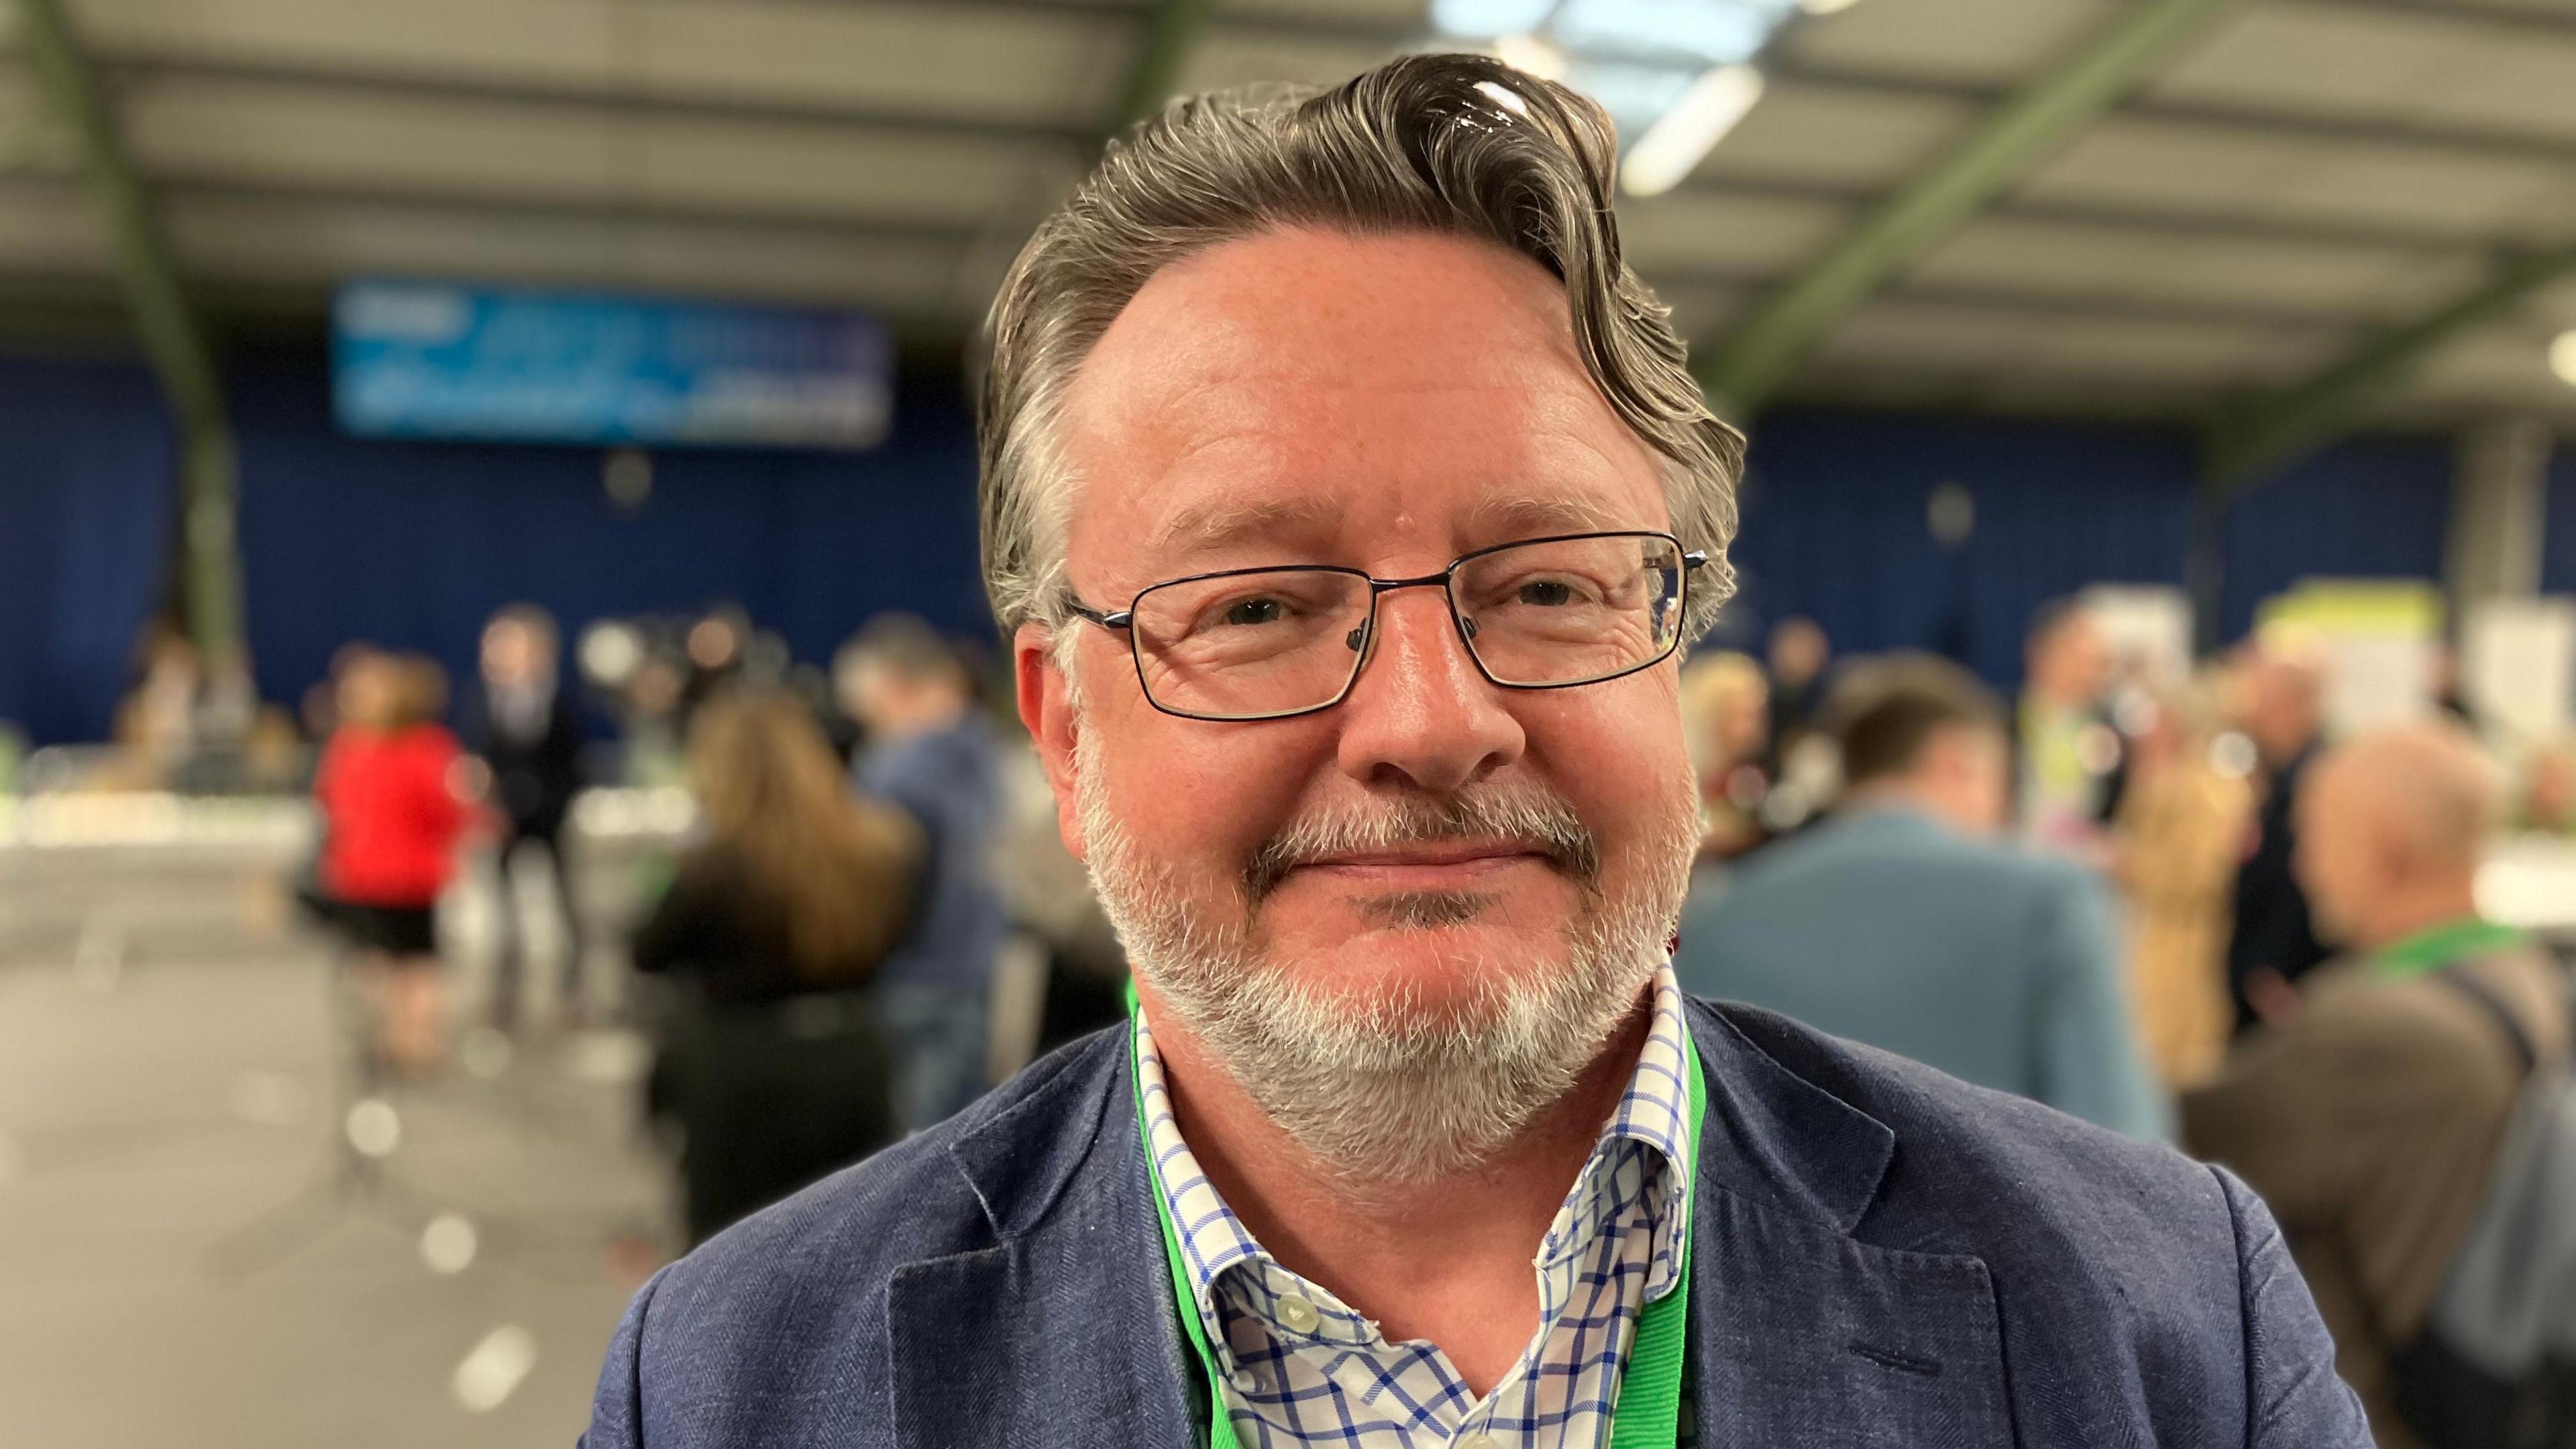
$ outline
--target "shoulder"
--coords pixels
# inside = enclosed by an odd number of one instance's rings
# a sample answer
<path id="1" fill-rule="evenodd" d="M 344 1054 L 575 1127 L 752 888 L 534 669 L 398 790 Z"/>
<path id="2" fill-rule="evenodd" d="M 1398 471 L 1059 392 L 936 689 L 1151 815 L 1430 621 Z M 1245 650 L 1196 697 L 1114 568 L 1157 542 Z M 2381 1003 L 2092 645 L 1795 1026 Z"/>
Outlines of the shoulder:
<path id="1" fill-rule="evenodd" d="M 433 723 L 422 723 L 405 729 L 399 739 L 399 749 L 423 759 L 438 760 L 460 753 L 461 749 L 457 736 L 444 725 Z"/>
<path id="2" fill-rule="evenodd" d="M 1888 1054 L 1833 1039 L 1756 1009 L 1698 1005 L 1696 1028 L 1706 1054 L 1728 1054 L 1738 1083 L 1754 1096 L 1806 1100 L 1773 1109 L 1770 1150 L 1818 1181 L 1840 1176 L 1873 1184 L 1847 1227 L 1847 1245 L 1888 1260 L 1925 1254 L 1972 1263 L 1988 1284 L 2017 1412 L 2043 1443 L 2129 1442 L 2142 1419 L 2160 1443 L 2256 1443 L 2367 1444 L 2358 1405 L 2332 1374 L 2332 1346 L 2273 1219 L 2244 1183 L 2163 1147 L 2123 1138 L 2032 1102 L 1969 1086 Z"/>
<path id="3" fill-rule="evenodd" d="M 667 1269 L 639 1297 L 629 1316 L 637 1319 L 645 1371 L 720 1386 L 726 1374 L 770 1374 L 782 1353 L 804 1362 L 883 1354 L 887 1286 L 906 1264 L 991 1248 L 998 1242 L 1012 1208 L 1003 1198 L 1029 1189 L 1028 1176 L 1061 1170 L 1096 1131 L 1103 1091 L 1124 1059 L 1116 1031 L 1100 1033 L 1057 1051 L 937 1128 L 914 1135 L 725 1230 Z M 1003 1164 L 1002 1179 L 972 1177 L 960 1158 Z"/>
<path id="4" fill-rule="evenodd" d="M 1970 1085 L 1918 1062 L 1814 1030 L 1778 1014 L 1739 1004 L 1698 1002 L 1705 1019 L 1773 1067 L 1886 1127 L 1896 1145 L 1872 1220 L 1883 1232 L 1918 1235 L 1926 1241 L 1890 1245 L 1973 1252 L 1971 1238 L 1986 1226 L 2015 1230 L 2026 1214 L 2096 1202 L 2106 1209 L 2128 1203 L 2155 1215 L 2191 1205 L 2214 1206 L 2221 1200 L 2208 1170 L 2164 1146 L 2131 1139 L 2019 1096 Z"/>
<path id="5" fill-rule="evenodd" d="M 1759 1008 L 1702 1003 L 1705 1020 L 1766 1065 L 1886 1129 L 1886 1167 L 1852 1235 L 1877 1246 L 1904 1251 L 1971 1255 L 1986 1263 L 2001 1294 L 2054 1303 L 2085 1302 L 2126 1315 L 2157 1307 L 2188 1320 L 2218 1313 L 2235 1322 L 2234 1270 L 2238 1215 L 2218 1174 L 2167 1147 L 2126 1137 L 2029 1100 L 1963 1083 L 1922 1064 L 1821 1033 Z"/>

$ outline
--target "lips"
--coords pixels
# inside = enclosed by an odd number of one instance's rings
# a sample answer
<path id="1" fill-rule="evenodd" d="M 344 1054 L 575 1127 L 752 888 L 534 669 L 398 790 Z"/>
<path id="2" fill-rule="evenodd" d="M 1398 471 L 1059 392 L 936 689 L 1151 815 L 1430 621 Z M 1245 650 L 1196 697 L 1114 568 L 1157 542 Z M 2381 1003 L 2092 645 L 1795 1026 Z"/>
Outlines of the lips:
<path id="1" fill-rule="evenodd" d="M 1523 860 L 1552 863 L 1552 852 L 1533 842 L 1462 842 L 1454 844 L 1430 844 L 1370 851 L 1337 853 L 1299 862 L 1297 868 L 1367 871 L 1371 870 L 1440 869 L 1500 865 Z"/>

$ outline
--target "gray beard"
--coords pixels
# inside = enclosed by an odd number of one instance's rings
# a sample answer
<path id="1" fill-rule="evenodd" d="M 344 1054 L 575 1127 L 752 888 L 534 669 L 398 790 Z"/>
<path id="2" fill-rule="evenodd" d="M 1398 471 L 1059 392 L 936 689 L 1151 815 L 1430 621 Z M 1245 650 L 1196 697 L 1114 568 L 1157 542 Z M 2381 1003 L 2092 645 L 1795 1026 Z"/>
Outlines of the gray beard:
<path id="1" fill-rule="evenodd" d="M 1649 866 L 1620 898 L 1603 894 L 1598 849 L 1568 803 L 1544 790 L 1477 786 L 1448 797 L 1391 800 L 1376 809 L 1302 820 L 1255 852 L 1241 875 L 1241 913 L 1218 921 L 1192 903 L 1171 866 L 1149 860 L 1108 809 L 1095 737 L 1084 731 L 1077 740 L 1077 798 L 1092 881 L 1136 969 L 1168 1009 L 1266 1115 L 1348 1189 L 1399 1186 L 1450 1178 L 1488 1165 L 1570 1092 L 1635 1006 L 1660 963 L 1686 887 L 1695 824 L 1688 793 L 1677 794 L 1673 821 L 1640 844 Z M 1253 922 L 1259 903 L 1298 862 L 1330 854 L 1457 837 L 1538 841 L 1585 894 L 1558 965 L 1478 962 L 1474 992 L 1433 1009 L 1405 991 L 1348 1001 L 1271 958 Z M 1386 929 L 1422 929 L 1463 922 L 1495 904 L 1490 894 L 1396 894 L 1368 907 Z"/>

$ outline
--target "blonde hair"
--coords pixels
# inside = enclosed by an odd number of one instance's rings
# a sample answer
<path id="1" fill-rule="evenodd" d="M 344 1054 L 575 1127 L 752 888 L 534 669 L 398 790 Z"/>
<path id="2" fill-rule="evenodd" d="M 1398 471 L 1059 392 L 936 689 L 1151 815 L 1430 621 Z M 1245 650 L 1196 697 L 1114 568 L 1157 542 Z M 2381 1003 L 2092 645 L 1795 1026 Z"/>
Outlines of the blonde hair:
<path id="1" fill-rule="evenodd" d="M 775 691 L 746 691 L 719 696 L 701 709 L 690 728 L 690 772 L 708 829 L 706 847 L 740 865 L 750 894 L 782 914 L 792 965 L 799 975 L 818 984 L 849 984 L 891 949 L 906 923 L 907 903 L 920 849 L 917 828 L 896 809 L 853 798 L 821 729 L 800 702 Z"/>
<path id="2" fill-rule="evenodd" d="M 1739 763 L 1716 758 L 1721 747 L 1715 735 L 1720 725 L 1744 700 L 1766 696 L 1769 682 L 1760 665 L 1742 652 L 1726 651 L 1692 656 L 1681 671 L 1680 706 L 1693 763 L 1704 775 L 1714 767 Z"/>

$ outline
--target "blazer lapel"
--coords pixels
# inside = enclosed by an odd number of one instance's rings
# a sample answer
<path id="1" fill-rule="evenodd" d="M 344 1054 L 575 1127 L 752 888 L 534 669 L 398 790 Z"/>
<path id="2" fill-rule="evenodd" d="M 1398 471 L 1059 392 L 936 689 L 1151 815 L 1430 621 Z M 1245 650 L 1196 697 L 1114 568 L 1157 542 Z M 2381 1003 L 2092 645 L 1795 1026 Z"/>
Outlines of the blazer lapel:
<path id="1" fill-rule="evenodd" d="M 1037 1449 L 1195 1449 L 1206 1419 L 1197 1366 L 1181 1337 L 1135 1124 L 1132 1087 L 1121 1070 L 1088 1084 L 1097 1100 L 1091 1134 L 1057 1132 L 1055 1143 L 1011 1131 L 1013 1113 L 1001 1114 L 952 1147 L 959 1168 L 974 1185 L 998 1233 L 995 1246 L 904 1265 L 888 1286 L 895 1442 L 911 1449 L 951 1449 L 958 1445 L 1033 1446 Z"/>
<path id="2" fill-rule="evenodd" d="M 1919 1449 L 1923 1446 L 2006 1446 L 2014 1442 L 2002 1364 L 1998 1312 L 1986 1266 L 1975 1257 L 1900 1251 L 1862 1243 L 1851 1233 L 1873 1200 L 1894 1151 L 1894 1138 L 1884 1126 L 1778 1064 L 1717 1015 L 1702 1011 L 1692 1021 L 1710 1091 L 1694 1195 L 1691 1365 L 1698 1442 L 1707 1449 Z"/>

